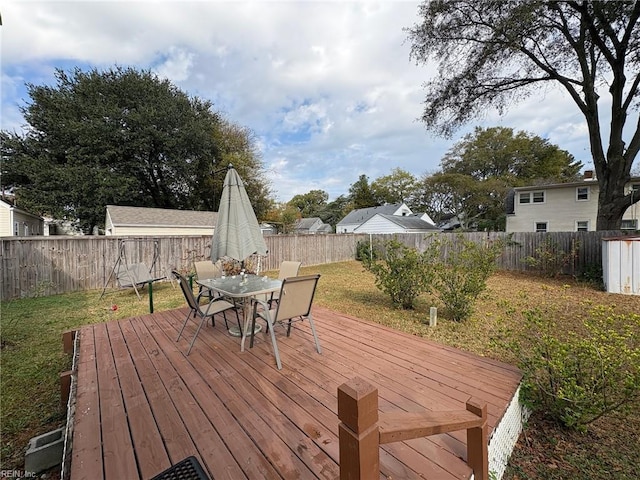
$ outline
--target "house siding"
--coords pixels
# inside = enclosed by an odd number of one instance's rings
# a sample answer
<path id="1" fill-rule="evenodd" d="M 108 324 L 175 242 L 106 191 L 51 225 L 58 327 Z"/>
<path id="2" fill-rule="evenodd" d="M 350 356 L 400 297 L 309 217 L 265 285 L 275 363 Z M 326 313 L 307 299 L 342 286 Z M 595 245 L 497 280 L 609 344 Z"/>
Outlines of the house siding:
<path id="1" fill-rule="evenodd" d="M 398 233 L 407 233 L 406 229 L 378 215 L 376 215 L 358 227 L 355 233 L 389 234 Z"/>
<path id="2" fill-rule="evenodd" d="M 193 227 L 164 227 L 160 226 L 156 227 L 152 226 L 118 226 L 111 229 L 111 232 L 106 235 L 129 236 L 170 236 L 213 235 L 213 228 Z"/>
<path id="3" fill-rule="evenodd" d="M 0 236 L 23 236 L 44 235 L 44 222 L 42 218 L 26 212 L 2 202 L 0 209 Z M 14 224 L 17 224 L 17 234 L 14 230 Z"/>
<path id="4" fill-rule="evenodd" d="M 515 195 L 514 214 L 507 215 L 506 232 L 534 232 L 536 222 L 547 222 L 547 232 L 568 232 L 577 230 L 577 222 L 588 221 L 588 231 L 596 231 L 599 189 L 597 183 L 585 182 L 585 185 L 575 184 L 570 184 L 565 187 L 546 188 L 542 186 L 538 188 L 528 188 L 524 190 L 517 190 Z M 532 197 L 534 192 L 544 191 L 545 198 L 543 203 L 520 203 L 520 194 L 527 193 Z M 624 220 L 637 219 L 640 212 L 640 207 L 636 204 L 628 209 L 623 216 Z M 577 187 L 589 187 L 589 196 L 587 200 L 577 200 Z"/>
<path id="5" fill-rule="evenodd" d="M 12 236 L 12 230 L 11 215 L 9 209 L 3 206 L 0 209 L 0 236 Z"/>

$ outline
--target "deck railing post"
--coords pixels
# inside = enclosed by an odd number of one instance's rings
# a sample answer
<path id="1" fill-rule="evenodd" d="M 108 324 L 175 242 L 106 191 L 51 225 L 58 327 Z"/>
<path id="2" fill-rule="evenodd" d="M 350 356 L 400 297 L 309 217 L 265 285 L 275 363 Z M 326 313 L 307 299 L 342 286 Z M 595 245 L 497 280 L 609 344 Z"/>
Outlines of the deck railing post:
<path id="1" fill-rule="evenodd" d="M 356 377 L 338 387 L 338 416 L 340 421 L 339 428 L 339 446 L 340 480 L 367 480 L 379 478 L 380 473 L 379 460 L 378 398 L 378 393 L 377 389 L 364 380 Z"/>
<path id="2" fill-rule="evenodd" d="M 470 398 L 466 403 L 466 410 L 480 417 L 484 420 L 481 426 L 467 429 L 467 463 L 472 468 L 474 475 L 474 480 L 489 480 L 488 463 L 488 439 L 487 408 L 486 403 L 482 404 Z"/>

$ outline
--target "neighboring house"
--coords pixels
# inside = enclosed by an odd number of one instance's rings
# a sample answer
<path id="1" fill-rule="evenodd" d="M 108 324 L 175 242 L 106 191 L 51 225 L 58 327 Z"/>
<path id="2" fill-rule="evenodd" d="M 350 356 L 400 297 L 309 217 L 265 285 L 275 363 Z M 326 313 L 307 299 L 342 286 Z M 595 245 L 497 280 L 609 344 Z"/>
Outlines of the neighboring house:
<path id="1" fill-rule="evenodd" d="M 217 213 L 208 211 L 197 211 L 151 208 L 108 205 L 106 210 L 105 235 L 132 236 L 161 236 L 212 235 L 214 230 L 217 218 Z"/>
<path id="2" fill-rule="evenodd" d="M 268 223 L 261 223 L 260 225 L 260 229 L 263 235 L 275 235 L 277 234 L 277 230 L 276 226 Z"/>
<path id="3" fill-rule="evenodd" d="M 376 214 L 361 225 L 355 229 L 354 233 L 390 234 L 391 233 L 433 233 L 439 231 L 437 227 L 416 215 L 404 216 L 381 214 Z"/>
<path id="4" fill-rule="evenodd" d="M 0 236 L 23 236 L 44 235 L 44 219 L 37 215 L 28 212 L 19 208 L 9 199 L 4 198 L 0 200 Z"/>
<path id="5" fill-rule="evenodd" d="M 462 228 L 462 222 L 458 215 L 453 214 L 443 216 L 438 226 L 442 231 L 453 231 Z"/>
<path id="6" fill-rule="evenodd" d="M 585 179 L 578 182 L 537 186 L 517 187 L 507 199 L 507 205 L 506 232 L 548 232 L 571 231 L 592 231 L 596 230 L 599 188 L 597 180 L 593 176 L 591 172 L 585 172 Z M 621 228 L 625 230 L 639 230 L 640 204 L 636 203 L 627 209 L 623 217 Z M 636 195 L 640 195 L 640 177 L 634 177 L 626 186 L 627 193 L 632 192 Z"/>
<path id="7" fill-rule="evenodd" d="M 408 208 L 406 204 L 392 204 L 355 210 L 351 212 L 336 225 L 336 233 L 391 233 L 424 232 L 438 230 L 431 219 L 426 213 L 422 214 L 415 214 Z"/>
<path id="8" fill-rule="evenodd" d="M 331 225 L 323 223 L 321 219 L 317 217 L 313 217 L 307 218 L 298 219 L 294 225 L 294 234 L 315 234 L 332 233 L 333 229 L 332 229 Z"/>

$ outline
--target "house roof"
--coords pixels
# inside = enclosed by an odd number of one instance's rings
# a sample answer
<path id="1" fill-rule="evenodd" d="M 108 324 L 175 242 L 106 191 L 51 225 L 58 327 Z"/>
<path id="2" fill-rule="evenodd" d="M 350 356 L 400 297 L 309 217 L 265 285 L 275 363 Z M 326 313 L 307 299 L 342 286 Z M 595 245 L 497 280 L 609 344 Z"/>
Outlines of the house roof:
<path id="1" fill-rule="evenodd" d="M 388 215 L 392 215 L 404 204 L 401 203 L 397 204 L 388 204 L 380 206 L 366 208 L 353 210 L 346 215 L 338 224 L 362 224 L 377 214 Z"/>
<path id="2" fill-rule="evenodd" d="M 307 230 L 311 228 L 317 223 L 322 223 L 321 219 L 317 217 L 312 217 L 308 218 L 302 218 L 297 220 L 295 225 L 295 229 L 303 230 Z"/>
<path id="3" fill-rule="evenodd" d="M 598 181 L 595 179 L 590 179 L 586 180 L 580 180 L 575 182 L 537 185 L 525 186 L 519 187 L 515 187 L 514 190 L 519 192 L 522 191 L 537 191 L 545 189 L 552 189 L 572 187 L 587 186 L 591 186 L 593 185 L 598 186 Z M 640 177 L 631 177 L 629 181 L 631 183 L 636 183 L 640 182 Z"/>
<path id="4" fill-rule="evenodd" d="M 401 216 L 385 214 L 380 214 L 380 216 L 406 229 L 411 230 L 440 230 L 435 226 L 425 221 L 418 217 L 414 216 Z"/>
<path id="5" fill-rule="evenodd" d="M 141 225 L 150 226 L 163 226 L 202 227 L 211 228 L 215 227 L 218 212 L 152 208 L 108 205 L 107 212 L 114 226 L 137 226 Z"/>

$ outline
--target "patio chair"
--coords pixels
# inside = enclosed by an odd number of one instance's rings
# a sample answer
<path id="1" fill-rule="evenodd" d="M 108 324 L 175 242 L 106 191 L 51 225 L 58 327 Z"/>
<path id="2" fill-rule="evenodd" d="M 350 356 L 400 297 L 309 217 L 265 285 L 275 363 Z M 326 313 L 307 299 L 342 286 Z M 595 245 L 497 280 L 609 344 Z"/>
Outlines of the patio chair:
<path id="1" fill-rule="evenodd" d="M 194 336 L 191 342 L 188 350 L 186 354 L 189 354 L 202 327 L 206 320 L 210 318 L 214 327 L 215 325 L 214 314 L 222 313 L 225 323 L 226 328 L 228 329 L 227 319 L 225 314 L 226 310 L 235 309 L 234 305 L 220 297 L 216 297 L 206 304 L 200 305 L 199 301 L 202 294 L 195 296 L 186 278 L 176 271 L 171 272 L 177 280 L 183 293 L 188 306 L 190 309 L 186 317 L 183 325 L 176 340 L 179 340 L 186 325 L 192 315 L 195 318 L 199 317 L 201 319 Z M 240 325 L 239 316 L 236 309 L 236 316 L 239 329 Z"/>
<path id="2" fill-rule="evenodd" d="M 221 277 L 222 273 L 222 267 L 220 262 L 214 263 L 210 261 L 195 261 L 194 266 L 195 270 L 198 280 L 208 279 Z M 203 294 L 204 287 L 201 285 L 199 288 L 199 294 Z M 208 290 L 204 295 L 210 298 L 212 297 L 211 293 Z"/>
<path id="3" fill-rule="evenodd" d="M 286 327 L 288 337 L 290 334 L 293 322 L 308 319 L 318 354 L 322 353 L 311 313 L 311 308 L 316 288 L 320 274 L 311 275 L 290 277 L 284 279 L 279 294 L 279 300 L 275 309 L 269 309 L 268 303 L 261 300 L 254 300 L 250 346 L 253 347 L 256 318 L 260 317 L 266 321 L 268 330 L 270 334 L 278 369 L 282 369 L 274 328 L 276 325 Z M 259 303 L 264 307 L 262 311 L 256 310 Z"/>
<path id="4" fill-rule="evenodd" d="M 279 280 L 283 280 L 287 278 L 292 277 L 298 276 L 299 270 L 301 266 L 301 262 L 293 261 L 283 261 L 280 266 L 278 278 Z M 273 303 L 277 303 L 279 296 L 279 292 L 274 292 L 271 296 L 268 302 L 270 307 L 273 307 Z"/>

